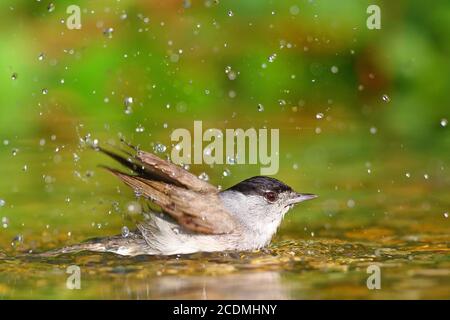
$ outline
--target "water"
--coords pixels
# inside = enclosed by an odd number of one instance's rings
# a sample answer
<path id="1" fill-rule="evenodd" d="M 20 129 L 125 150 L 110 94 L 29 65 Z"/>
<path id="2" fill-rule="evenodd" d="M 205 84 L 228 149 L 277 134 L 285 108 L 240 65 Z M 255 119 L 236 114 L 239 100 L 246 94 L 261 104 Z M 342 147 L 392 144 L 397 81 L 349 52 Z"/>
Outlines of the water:
<path id="1" fill-rule="evenodd" d="M 87 238 L 117 234 L 127 234 L 141 214 L 130 214 L 129 205 L 138 206 L 131 191 L 93 165 L 107 161 L 93 151 L 78 151 L 79 160 L 73 164 L 70 148 L 61 150 L 63 160 L 60 165 L 45 170 L 52 179 L 42 187 L 42 179 L 29 179 L 37 173 L 36 165 L 47 161 L 48 153 L 31 152 L 22 145 L 15 159 L 27 158 L 30 169 L 7 187 L 3 184 L 1 196 L 5 204 L 0 208 L 0 216 L 8 218 L 8 226 L 0 232 L 0 299 L 38 298 L 155 299 L 160 298 L 219 299 L 260 298 L 269 299 L 364 298 L 401 299 L 450 298 L 450 221 L 448 217 L 448 176 L 440 161 L 428 163 L 428 180 L 421 173 L 426 158 L 395 149 L 379 160 L 367 159 L 339 162 L 328 154 L 328 160 L 334 166 L 324 172 L 320 161 L 326 154 L 323 148 L 311 145 L 312 153 L 303 151 L 303 156 L 297 155 L 291 141 L 289 157 L 296 160 L 296 177 L 280 176 L 301 191 L 318 193 L 320 198 L 297 207 L 288 214 L 272 244 L 264 250 L 241 253 L 201 253 L 184 256 L 160 257 L 123 257 L 110 254 L 87 253 L 69 254 L 54 258 L 39 258 L 27 253 L 47 250 L 79 242 Z M 78 265 L 81 270 L 81 290 L 66 290 L 67 266 Z M 381 290 L 368 290 L 366 283 L 368 277 L 367 268 L 374 263 L 381 268 Z M 226 187 L 243 176 L 236 165 L 236 175 L 223 176 L 223 171 L 209 171 L 211 182 L 218 181 Z M 84 172 L 83 162 L 96 173 L 92 177 L 75 178 L 67 168 L 77 167 L 78 171 Z M 20 163 L 4 162 L 10 172 L 18 171 Z M 411 173 L 409 178 L 405 177 L 406 168 Z"/>
<path id="2" fill-rule="evenodd" d="M 449 104 L 446 90 L 448 62 L 444 20 L 439 16 L 449 2 L 441 1 L 442 10 L 430 11 L 426 2 L 416 1 L 412 7 L 384 2 L 386 12 L 398 12 L 398 18 L 382 24 L 382 31 L 367 31 L 364 2 L 303 1 L 301 5 L 271 1 L 265 3 L 237 1 L 230 7 L 222 1 L 203 1 L 195 6 L 189 1 L 171 3 L 161 11 L 137 1 L 90 1 L 89 6 L 80 8 L 82 31 L 68 30 L 69 15 L 64 4 L 54 1 L 6 1 L 0 13 L 5 28 L 1 29 L 0 57 L 4 63 L 0 101 L 0 299 L 87 298 L 216 298 L 385 298 L 450 298 Z M 77 253 L 51 258 L 39 258 L 32 254 L 58 248 L 91 238 L 118 235 L 130 240 L 135 226 L 149 210 L 139 189 L 135 193 L 98 165 L 121 166 L 90 148 L 97 146 L 120 147 L 120 138 L 167 158 L 176 143 L 169 138 L 175 128 L 191 128 L 194 120 L 203 120 L 205 128 L 232 129 L 266 128 L 280 129 L 279 172 L 274 176 L 301 192 L 319 194 L 319 198 L 297 206 L 287 215 L 270 247 L 257 252 L 200 254 L 186 256 L 129 258 L 107 254 Z M 224 189 L 261 172 L 259 165 L 241 165 L 236 156 L 223 155 L 227 161 L 222 165 L 183 164 L 196 175 Z M 80 266 L 81 290 L 67 290 L 68 266 Z M 368 271 L 375 265 L 381 268 L 381 290 L 367 289 Z M 431 14 L 429 19 L 421 18 L 424 11 Z"/>

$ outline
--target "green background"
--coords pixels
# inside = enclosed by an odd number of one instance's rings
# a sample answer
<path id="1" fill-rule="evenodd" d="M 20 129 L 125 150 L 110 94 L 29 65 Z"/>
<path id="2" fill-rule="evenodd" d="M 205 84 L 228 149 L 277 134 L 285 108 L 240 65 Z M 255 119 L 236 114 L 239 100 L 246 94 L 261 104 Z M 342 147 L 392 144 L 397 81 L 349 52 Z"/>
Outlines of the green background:
<path id="1" fill-rule="evenodd" d="M 131 229 L 141 217 L 130 209 L 130 204 L 142 204 L 127 188 L 99 168 L 98 164 L 114 164 L 110 160 L 86 147 L 86 141 L 99 140 L 101 144 L 118 144 L 120 136 L 151 152 L 159 142 L 168 147 L 161 157 L 171 153 L 170 133 L 177 128 L 193 129 L 193 120 L 202 120 L 204 128 L 271 128 L 280 130 L 280 170 L 276 177 L 299 191 L 319 194 L 321 198 L 297 207 L 286 218 L 276 240 L 315 241 L 331 241 L 334 246 L 343 241 L 369 243 L 368 253 L 386 240 L 386 246 L 407 245 L 414 236 L 420 242 L 404 249 L 410 254 L 425 246 L 431 250 L 428 258 L 439 271 L 430 278 L 437 297 L 448 297 L 448 283 L 439 278 L 449 272 L 446 244 L 449 240 L 449 185 L 450 135 L 449 131 L 450 13 L 448 1 L 200 1 L 74 1 L 5 0 L 0 2 L 0 198 L 4 202 L 0 209 L 0 251 L 9 257 L 30 250 L 39 251 L 78 242 L 90 237 L 117 234 L 125 224 Z M 92 298 L 123 279 L 98 278 L 89 291 L 62 293 L 42 266 L 29 263 L 21 270 L 4 263 L 0 279 L 0 295 L 6 298 L 29 297 L 35 298 L 84 297 Z M 227 187 L 260 172 L 258 165 L 193 165 L 190 170 L 196 174 L 207 173 L 211 183 Z M 316 295 L 328 273 L 319 271 L 306 294 L 291 289 L 289 297 L 337 297 L 368 297 L 352 287 L 356 278 L 344 276 L 337 286 L 329 281 L 329 295 Z M 368 30 L 366 9 L 371 3 L 381 7 L 381 30 Z M 66 7 L 73 4 L 80 6 L 82 29 L 68 30 Z M 401 260 L 398 273 L 407 286 L 413 286 L 405 276 L 416 266 Z M 30 293 L 26 275 L 33 274 L 41 281 L 41 289 Z M 410 296 L 389 292 L 377 297 L 428 297 L 419 287 L 418 293 Z M 285 278 L 301 276 L 307 268 L 300 264 Z M 131 112 L 127 113 L 124 100 L 132 96 Z M 352 262 L 330 259 L 340 266 L 352 266 Z M 322 263 L 335 256 L 324 254 Z M 395 286 L 397 278 L 393 277 L 387 282 Z M 102 273 L 95 265 L 91 274 Z M 186 270 L 175 265 L 175 273 Z M 358 261 L 358 252 L 349 249 Z M 157 290 L 153 297 L 165 296 Z M 225 266 L 238 262 L 224 261 Z"/>

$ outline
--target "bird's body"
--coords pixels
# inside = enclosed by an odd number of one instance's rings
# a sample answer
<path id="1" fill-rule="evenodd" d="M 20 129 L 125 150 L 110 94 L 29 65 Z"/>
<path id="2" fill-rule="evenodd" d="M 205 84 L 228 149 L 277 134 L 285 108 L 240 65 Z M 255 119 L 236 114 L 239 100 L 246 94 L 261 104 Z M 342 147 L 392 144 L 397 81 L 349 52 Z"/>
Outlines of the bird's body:
<path id="1" fill-rule="evenodd" d="M 161 159 L 152 154 L 140 151 L 134 156 L 126 158 L 105 150 L 99 149 L 132 170 L 138 175 L 131 175 L 107 168 L 138 193 L 161 207 L 162 212 L 149 213 L 149 218 L 137 226 L 136 230 L 124 236 L 116 236 L 90 240 L 86 242 L 54 251 L 48 254 L 56 254 L 83 251 L 110 252 L 122 255 L 167 255 L 236 250 L 243 251 L 259 249 L 269 244 L 287 211 L 296 203 L 317 197 L 310 194 L 299 194 L 280 181 L 267 177 L 255 177 L 245 180 L 226 190 L 220 191 L 215 187 L 176 165 Z"/>

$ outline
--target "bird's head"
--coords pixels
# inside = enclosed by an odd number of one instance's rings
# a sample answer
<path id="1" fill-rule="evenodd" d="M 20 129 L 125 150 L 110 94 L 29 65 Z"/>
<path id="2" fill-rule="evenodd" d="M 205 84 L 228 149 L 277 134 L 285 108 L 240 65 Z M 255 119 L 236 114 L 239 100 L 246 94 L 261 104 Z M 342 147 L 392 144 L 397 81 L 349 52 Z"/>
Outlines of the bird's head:
<path id="1" fill-rule="evenodd" d="M 240 220 L 248 226 L 256 231 L 260 231 L 265 234 L 270 232 L 270 237 L 275 233 L 283 218 L 286 212 L 298 203 L 316 198 L 316 195 L 307 193 L 299 193 L 295 191 L 290 187 L 277 179 L 263 176 L 257 176 L 245 180 L 228 189 L 223 192 L 225 196 L 224 199 L 226 204 Z"/>

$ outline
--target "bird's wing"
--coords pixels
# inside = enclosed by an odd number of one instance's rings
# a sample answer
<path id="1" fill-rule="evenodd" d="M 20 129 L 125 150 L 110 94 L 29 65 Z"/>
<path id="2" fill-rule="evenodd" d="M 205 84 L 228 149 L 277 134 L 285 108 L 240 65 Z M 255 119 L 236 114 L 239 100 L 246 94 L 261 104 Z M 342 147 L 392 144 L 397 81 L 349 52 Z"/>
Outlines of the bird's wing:
<path id="1" fill-rule="evenodd" d="M 231 215 L 223 208 L 223 204 L 217 193 L 201 193 L 171 184 L 160 181 L 149 180 L 143 177 L 129 175 L 113 169 L 107 169 L 118 177 L 129 186 L 133 188 L 135 192 L 147 198 L 163 209 L 162 210 L 173 218 L 182 226 L 192 231 L 210 234 L 223 234 L 232 232 L 235 226 L 235 222 Z"/>
<path id="2" fill-rule="evenodd" d="M 181 167 L 175 164 L 160 158 L 153 154 L 139 150 L 138 149 L 134 155 L 127 153 L 127 157 L 123 156 L 97 146 L 96 149 L 106 154 L 130 169 L 142 176 L 151 180 L 159 181 L 178 186 L 200 193 L 218 193 L 219 190 L 216 187 L 205 181 Z"/>
<path id="3" fill-rule="evenodd" d="M 219 191 L 216 187 L 205 181 L 181 167 L 171 162 L 162 159 L 151 153 L 140 150 L 138 150 L 136 156 L 137 159 L 153 170 L 163 175 L 169 180 L 180 184 L 184 187 L 191 190 L 202 193 L 216 193 Z"/>

